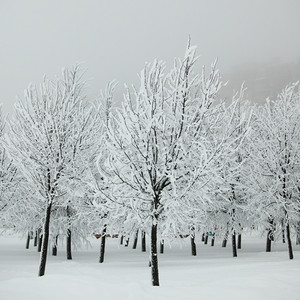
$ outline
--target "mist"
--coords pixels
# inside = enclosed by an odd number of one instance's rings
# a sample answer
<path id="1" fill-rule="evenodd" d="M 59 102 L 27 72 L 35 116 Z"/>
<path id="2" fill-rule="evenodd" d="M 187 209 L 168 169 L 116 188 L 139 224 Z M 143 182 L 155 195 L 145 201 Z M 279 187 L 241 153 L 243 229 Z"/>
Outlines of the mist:
<path id="1" fill-rule="evenodd" d="M 243 80 L 248 87 L 247 96 L 254 101 L 262 101 L 268 96 L 274 97 L 288 82 L 297 80 L 300 76 L 300 42 L 299 38 L 300 20 L 299 16 L 300 2 L 296 0 L 259 1 L 217 0 L 213 1 L 193 0 L 157 0 L 147 1 L 133 0 L 129 1 L 121 0 L 104 1 L 88 0 L 55 0 L 49 1 L 33 0 L 21 1 L 0 1 L 0 67 L 0 102 L 5 113 L 11 113 L 17 97 L 22 98 L 24 89 L 31 83 L 39 84 L 44 74 L 48 74 L 50 78 L 61 73 L 61 67 L 73 65 L 77 62 L 83 62 L 83 68 L 87 69 L 87 77 L 89 84 L 89 97 L 95 97 L 108 81 L 115 79 L 120 83 L 119 88 L 126 84 L 137 84 L 138 74 L 146 62 L 156 58 L 165 60 L 170 67 L 174 57 L 183 57 L 188 37 L 191 37 L 193 45 L 197 45 L 201 63 L 208 66 L 218 57 L 218 64 L 225 81 L 230 80 L 224 94 L 228 98 L 234 89 L 238 89 Z M 121 98 L 119 90 L 117 97 Z"/>

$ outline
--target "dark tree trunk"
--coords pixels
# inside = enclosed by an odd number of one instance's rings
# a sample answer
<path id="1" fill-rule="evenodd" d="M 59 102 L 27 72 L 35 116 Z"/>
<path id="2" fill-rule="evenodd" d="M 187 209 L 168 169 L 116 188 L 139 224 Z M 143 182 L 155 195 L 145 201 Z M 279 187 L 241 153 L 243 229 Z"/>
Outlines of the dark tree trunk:
<path id="1" fill-rule="evenodd" d="M 271 252 L 271 243 L 272 241 L 271 236 L 272 232 L 269 230 L 267 235 L 266 248 L 266 252 Z"/>
<path id="2" fill-rule="evenodd" d="M 123 243 L 124 237 L 122 234 L 120 240 L 120 245 L 124 244 Z"/>
<path id="3" fill-rule="evenodd" d="M 42 246 L 43 235 L 41 235 L 38 240 L 38 246 L 37 251 L 40 252 L 41 252 Z"/>
<path id="4" fill-rule="evenodd" d="M 35 231 L 34 243 L 34 247 L 38 246 L 37 245 L 38 235 L 38 231 Z"/>
<path id="5" fill-rule="evenodd" d="M 151 231 L 151 267 L 152 281 L 152 285 L 155 286 L 159 286 L 159 279 L 158 264 L 157 245 L 157 224 L 152 224 Z"/>
<path id="6" fill-rule="evenodd" d="M 72 260 L 72 240 L 71 223 L 71 215 L 70 206 L 69 204 L 66 209 L 67 211 L 68 222 L 68 226 L 66 240 L 66 246 L 67 260 Z M 69 203 L 70 205 L 71 201 L 69 201 Z"/>
<path id="7" fill-rule="evenodd" d="M 130 238 L 128 237 L 125 242 L 125 245 L 123 246 L 128 247 Z"/>
<path id="8" fill-rule="evenodd" d="M 283 222 L 282 224 L 282 231 L 281 229 L 282 235 L 282 243 L 285 243 L 285 232 Z"/>
<path id="9" fill-rule="evenodd" d="M 164 252 L 164 240 L 161 240 L 160 243 L 160 253 L 163 254 Z"/>
<path id="10" fill-rule="evenodd" d="M 57 247 L 58 235 L 56 235 L 55 241 L 53 246 L 52 249 L 52 254 L 53 256 L 57 256 Z"/>
<path id="11" fill-rule="evenodd" d="M 211 246 L 214 246 L 215 240 L 215 233 L 213 233 L 211 241 Z"/>
<path id="12" fill-rule="evenodd" d="M 292 259 L 293 259 L 293 255 L 292 244 L 290 234 L 290 226 L 288 222 L 287 223 L 286 227 L 286 231 L 288 246 L 289 258 Z"/>
<path id="13" fill-rule="evenodd" d="M 238 242 L 237 249 L 241 249 L 241 239 L 242 241 L 241 236 L 242 238 L 241 234 L 238 234 Z"/>
<path id="14" fill-rule="evenodd" d="M 226 247 L 227 246 L 227 242 L 229 233 L 227 230 L 226 232 L 222 243 L 222 247 Z"/>
<path id="15" fill-rule="evenodd" d="M 233 257 L 237 257 L 237 249 L 236 240 L 236 236 L 235 231 L 232 235 L 232 245 Z"/>
<path id="16" fill-rule="evenodd" d="M 208 242 L 208 233 L 206 233 L 205 238 L 204 244 L 207 244 Z"/>
<path id="17" fill-rule="evenodd" d="M 266 252 L 271 252 L 271 245 L 273 240 L 274 242 L 273 226 L 273 218 L 269 218 L 269 226 L 270 224 L 269 229 L 267 235 L 266 248 Z"/>
<path id="18" fill-rule="evenodd" d="M 40 262 L 39 271 L 38 276 L 44 276 L 45 272 L 47 257 L 48 245 L 49 239 L 49 235 L 50 219 L 51 213 L 52 203 L 51 203 L 47 205 L 45 222 L 44 225 L 43 239 L 41 255 Z"/>
<path id="19" fill-rule="evenodd" d="M 285 243 L 285 233 L 283 228 L 282 231 L 282 243 Z"/>
<path id="20" fill-rule="evenodd" d="M 106 229 L 107 225 L 104 225 L 103 231 L 102 232 L 101 241 L 100 252 L 100 256 L 99 263 L 103 263 L 104 261 L 105 250 L 106 234 Z"/>
<path id="21" fill-rule="evenodd" d="M 57 244 L 53 245 L 52 250 L 52 256 L 57 256 L 57 245 L 55 245 Z"/>
<path id="22" fill-rule="evenodd" d="M 139 231 L 138 228 L 135 234 L 133 245 L 133 249 L 136 249 L 137 247 L 138 237 L 138 233 Z"/>
<path id="23" fill-rule="evenodd" d="M 195 237 L 194 233 L 193 232 L 190 236 L 191 244 L 191 254 L 192 256 L 196 256 L 197 254 L 196 250 Z"/>
<path id="24" fill-rule="evenodd" d="M 67 259 L 70 260 L 72 260 L 72 247 L 71 234 L 71 230 L 69 229 L 67 229 L 67 235 L 66 240 L 67 238 L 66 245 Z"/>
<path id="25" fill-rule="evenodd" d="M 201 241 L 204 242 L 205 240 L 205 233 L 203 233 L 202 236 Z"/>
<path id="26" fill-rule="evenodd" d="M 146 252 L 146 236 L 145 231 L 142 231 L 141 234 L 141 250 L 142 252 Z"/>
<path id="27" fill-rule="evenodd" d="M 30 241 L 30 232 L 28 232 L 27 236 L 26 245 L 26 249 L 29 249 Z"/>
<path id="28" fill-rule="evenodd" d="M 38 252 L 41 252 L 42 238 L 41 231 L 43 231 L 39 228 L 37 232 L 38 232 L 37 239 L 38 240 L 37 249 Z"/>

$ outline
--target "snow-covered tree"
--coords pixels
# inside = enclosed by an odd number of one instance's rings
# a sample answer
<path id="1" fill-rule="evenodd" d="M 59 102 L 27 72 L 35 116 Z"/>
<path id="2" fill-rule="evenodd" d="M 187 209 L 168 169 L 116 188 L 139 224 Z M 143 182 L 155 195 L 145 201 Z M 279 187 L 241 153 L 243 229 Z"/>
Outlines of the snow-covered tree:
<path id="1" fill-rule="evenodd" d="M 205 202 L 203 189 L 213 177 L 214 161 L 225 151 L 230 151 L 234 141 L 229 139 L 232 133 L 229 127 L 217 144 L 212 143 L 210 132 L 215 132 L 215 126 L 221 126 L 221 121 L 226 107 L 224 103 L 217 102 L 217 95 L 222 85 L 221 77 L 214 64 L 208 78 L 204 70 L 200 76 L 193 71 L 197 58 L 195 52 L 195 47 L 188 46 L 185 56 L 183 60 L 176 59 L 173 68 L 169 73 L 165 73 L 165 63 L 158 61 L 147 64 L 141 73 L 139 89 L 127 90 L 121 109 L 117 109 L 115 114 L 110 117 L 107 124 L 106 149 L 101 151 L 98 159 L 100 163 L 99 172 L 106 170 L 105 182 L 109 188 L 100 192 L 111 202 L 130 209 L 140 219 L 150 224 L 152 285 L 159 285 L 157 249 L 157 241 L 160 224 L 164 223 L 164 227 L 176 232 L 178 228 L 177 224 L 189 223 L 189 227 L 193 228 L 194 209 L 201 210 L 201 205 Z"/>
<path id="2" fill-rule="evenodd" d="M 25 91 L 25 99 L 16 104 L 15 117 L 10 123 L 10 131 L 7 137 L 8 149 L 15 162 L 17 167 L 26 179 L 28 185 L 39 199 L 40 205 L 44 208 L 43 227 L 43 242 L 39 272 L 39 276 L 43 276 L 45 272 L 49 235 L 51 211 L 56 207 L 63 206 L 67 208 L 69 202 L 65 196 L 65 187 L 69 177 L 69 169 L 80 149 L 85 147 L 85 134 L 89 131 L 86 127 L 90 114 L 83 114 L 86 107 L 84 93 L 85 84 L 82 78 L 83 74 L 77 66 L 72 69 L 63 71 L 63 78 L 52 81 L 45 78 L 39 90 L 32 85 Z"/>
<path id="3" fill-rule="evenodd" d="M 18 189 L 20 186 L 20 175 L 12 159 L 8 156 L 4 141 L 3 139 L 5 131 L 5 120 L 0 109 L 0 223 L 2 228 L 12 228 L 14 225 L 14 208 L 16 207 L 18 194 Z"/>
<path id="4" fill-rule="evenodd" d="M 290 234 L 291 226 L 299 221 L 300 201 L 299 189 L 300 135 L 300 102 L 299 85 L 296 83 L 287 86 L 278 97 L 279 98 L 271 102 L 268 98 L 267 103 L 263 106 L 258 106 L 255 111 L 254 130 L 250 140 L 251 143 L 249 152 L 251 165 L 251 175 L 249 178 L 258 195 L 253 203 L 258 217 L 259 223 L 265 225 L 269 230 L 268 239 L 271 239 L 270 232 L 272 232 L 275 224 L 279 227 L 282 222 L 285 229 L 288 243 L 289 258 L 293 260 L 293 254 Z"/>
<path id="5" fill-rule="evenodd" d="M 248 225 L 246 212 L 248 207 L 247 203 L 249 195 L 248 188 L 244 185 L 247 181 L 247 171 L 245 165 L 247 159 L 247 155 L 244 148 L 245 134 L 249 132 L 250 125 L 251 109 L 249 105 L 243 98 L 245 89 L 242 85 L 240 92 L 236 93 L 226 111 L 226 115 L 224 119 L 224 125 L 220 130 L 226 129 L 226 124 L 230 124 L 232 134 L 231 139 L 234 140 L 231 151 L 224 152 L 218 161 L 216 162 L 217 166 L 219 179 L 212 191 L 212 196 L 214 199 L 209 216 L 212 222 L 212 226 L 211 231 L 215 231 L 214 228 L 217 228 L 218 234 L 222 234 L 227 239 L 230 233 L 232 240 L 233 257 L 237 256 L 236 238 L 236 234 L 241 234 L 242 229 Z M 215 135 L 221 138 L 225 134 L 221 131 Z M 238 139 L 235 137 L 241 137 Z"/>

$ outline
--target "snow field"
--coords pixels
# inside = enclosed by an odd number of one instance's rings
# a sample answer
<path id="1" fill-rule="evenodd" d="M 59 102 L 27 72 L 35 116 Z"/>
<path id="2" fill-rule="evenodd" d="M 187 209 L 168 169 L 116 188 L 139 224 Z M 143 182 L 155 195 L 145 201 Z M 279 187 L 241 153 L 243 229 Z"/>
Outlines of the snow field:
<path id="1" fill-rule="evenodd" d="M 122 299 L 127 300 L 141 299 L 146 300 L 188 300 L 211 299 L 256 299 L 279 299 L 300 299 L 300 247 L 294 245 L 295 260 L 289 261 L 285 243 L 277 242 L 273 245 L 273 253 L 264 253 L 265 241 L 258 235 L 243 236 L 242 249 L 238 253 L 238 258 L 232 258 L 230 242 L 225 249 L 221 247 L 220 240 L 216 240 L 216 246 L 204 245 L 197 236 L 197 257 L 190 256 L 190 242 L 189 238 L 171 244 L 165 243 L 165 253 L 159 255 L 159 261 L 160 287 L 152 287 L 148 262 L 149 253 L 141 253 L 139 244 L 136 250 L 131 249 L 132 244 L 127 247 L 121 246 L 118 239 L 107 239 L 107 244 L 105 261 L 102 265 L 98 263 L 100 241 L 91 237 L 91 248 L 73 251 L 73 261 L 67 261 L 63 245 L 59 245 L 57 258 L 49 255 L 46 270 L 46 276 L 38 277 L 39 254 L 31 244 L 29 250 L 25 250 L 25 240 L 14 236 L 0 236 L 0 300 L 7 300 L 91 300 L 95 299 L 108 300 Z"/>

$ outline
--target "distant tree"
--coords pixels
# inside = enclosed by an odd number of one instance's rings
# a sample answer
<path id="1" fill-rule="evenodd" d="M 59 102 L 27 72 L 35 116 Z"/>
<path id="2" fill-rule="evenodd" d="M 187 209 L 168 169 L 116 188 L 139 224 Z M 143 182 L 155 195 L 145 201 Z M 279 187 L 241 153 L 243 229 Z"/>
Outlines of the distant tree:
<path id="1" fill-rule="evenodd" d="M 272 239 L 273 231 L 276 224 L 277 228 L 282 222 L 285 229 L 288 246 L 289 258 L 293 260 L 293 255 L 291 239 L 291 226 L 299 222 L 299 218 L 300 204 L 299 200 L 300 192 L 299 188 L 300 178 L 299 173 L 300 151 L 300 96 L 298 83 L 287 86 L 278 97 L 279 98 L 271 102 L 269 98 L 264 106 L 258 106 L 255 111 L 254 131 L 249 142 L 250 148 L 249 152 L 251 165 L 250 181 L 254 189 L 256 189 L 258 195 L 253 203 L 253 210 L 257 211 L 258 224 L 264 224 L 268 231 L 268 240 Z"/>
<path id="2" fill-rule="evenodd" d="M 14 225 L 14 214 L 15 208 L 17 204 L 19 193 L 18 189 L 19 189 L 21 185 L 20 181 L 21 181 L 20 175 L 16 167 L 12 158 L 8 154 L 6 149 L 5 140 L 5 120 L 2 114 L 2 112 L 0 109 L 0 226 L 3 228 L 12 228 Z"/>
<path id="3" fill-rule="evenodd" d="M 230 152 L 224 152 L 220 159 L 216 162 L 217 166 L 219 180 L 217 181 L 212 194 L 213 201 L 208 218 L 213 219 L 210 221 L 211 225 L 210 231 L 214 232 L 217 227 L 217 233 L 223 235 L 227 238 L 230 233 L 232 240 L 233 257 L 237 257 L 237 249 L 236 236 L 241 234 L 243 228 L 248 227 L 247 213 L 249 197 L 249 191 L 245 183 L 247 182 L 248 170 L 245 165 L 247 161 L 247 155 L 244 143 L 246 134 L 249 132 L 250 126 L 251 108 L 248 103 L 243 100 L 245 88 L 242 86 L 240 92 L 235 94 L 230 105 L 227 109 L 224 119 L 223 118 L 224 125 L 221 130 L 226 130 L 226 124 L 230 124 L 232 134 L 230 138 L 236 142 L 232 142 L 232 148 Z M 222 137 L 225 134 L 220 131 L 216 136 Z"/>

